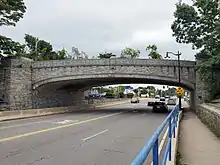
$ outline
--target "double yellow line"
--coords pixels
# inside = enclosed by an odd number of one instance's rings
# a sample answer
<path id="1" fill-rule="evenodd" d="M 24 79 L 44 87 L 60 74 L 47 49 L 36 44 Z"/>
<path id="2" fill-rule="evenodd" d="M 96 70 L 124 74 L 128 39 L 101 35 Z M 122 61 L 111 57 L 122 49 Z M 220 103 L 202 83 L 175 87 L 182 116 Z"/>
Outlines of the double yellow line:
<path id="1" fill-rule="evenodd" d="M 21 138 L 26 137 L 33 135 L 34 135 L 47 132 L 63 128 L 70 127 L 76 125 L 78 125 L 90 122 L 95 121 L 106 118 L 120 114 L 121 112 L 117 113 L 112 114 L 99 117 L 89 119 L 77 122 L 64 125 L 59 126 L 46 129 L 36 131 L 23 134 L 18 135 L 5 138 L 1 139 L 0 138 L 0 143 L 13 140 Z"/>

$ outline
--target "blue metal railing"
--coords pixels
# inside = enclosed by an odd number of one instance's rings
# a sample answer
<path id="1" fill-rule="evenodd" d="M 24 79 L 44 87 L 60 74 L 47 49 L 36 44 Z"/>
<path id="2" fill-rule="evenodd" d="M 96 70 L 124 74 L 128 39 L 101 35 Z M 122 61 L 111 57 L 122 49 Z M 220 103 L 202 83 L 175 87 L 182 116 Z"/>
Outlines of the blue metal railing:
<path id="1" fill-rule="evenodd" d="M 168 140 L 165 151 L 162 161 L 162 165 L 166 165 L 167 157 L 170 162 L 172 158 L 171 155 L 171 150 L 172 144 L 171 146 L 172 139 L 172 135 L 174 139 L 175 137 L 175 129 L 177 126 L 179 110 L 179 106 L 177 105 L 170 113 L 163 122 L 154 133 L 151 138 L 142 149 L 136 157 L 131 164 L 132 165 L 141 165 L 144 163 L 148 156 L 151 150 L 152 150 L 153 154 L 152 159 L 153 165 L 159 165 L 159 156 L 158 149 L 159 137 L 163 131 L 166 127 L 168 124 Z"/>

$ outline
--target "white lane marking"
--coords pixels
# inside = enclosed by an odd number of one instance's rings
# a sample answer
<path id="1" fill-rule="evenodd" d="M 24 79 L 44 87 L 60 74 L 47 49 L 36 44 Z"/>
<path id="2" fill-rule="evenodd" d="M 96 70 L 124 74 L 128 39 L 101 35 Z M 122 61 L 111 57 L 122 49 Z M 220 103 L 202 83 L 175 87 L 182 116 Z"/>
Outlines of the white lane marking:
<path id="1" fill-rule="evenodd" d="M 168 127 L 164 135 L 163 134 L 163 138 L 161 140 L 159 147 L 158 155 L 160 155 L 161 151 L 163 147 L 168 134 Z M 152 160 L 151 165 L 153 165 L 153 161 Z"/>
<path id="2" fill-rule="evenodd" d="M 11 128 L 25 126 L 34 124 L 45 123 L 49 121 L 37 121 L 39 122 L 35 122 L 23 124 L 14 125 L 2 127 L 0 127 L 0 130 Z"/>
<path id="3" fill-rule="evenodd" d="M 74 122 L 78 122 L 78 120 L 66 120 L 62 121 L 55 122 L 52 124 L 65 124 Z"/>
<path id="4" fill-rule="evenodd" d="M 85 138 L 81 140 L 85 141 L 89 140 L 95 137 L 108 131 L 108 129 L 105 130 L 100 132 L 86 138 Z"/>

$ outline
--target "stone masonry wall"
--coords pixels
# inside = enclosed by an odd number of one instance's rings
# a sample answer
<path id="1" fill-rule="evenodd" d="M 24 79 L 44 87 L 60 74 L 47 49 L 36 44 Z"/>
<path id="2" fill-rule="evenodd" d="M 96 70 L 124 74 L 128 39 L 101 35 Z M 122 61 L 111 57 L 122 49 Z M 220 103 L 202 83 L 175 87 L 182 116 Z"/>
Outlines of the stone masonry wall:
<path id="1" fill-rule="evenodd" d="M 10 110 L 23 109 L 28 109 L 32 108 L 32 103 L 31 99 L 32 95 L 32 75 L 31 66 L 32 62 L 30 59 L 22 58 L 12 58 L 7 60 L 11 61 L 10 62 L 10 75 L 7 77 L 11 79 L 7 85 L 9 89 L 7 93 L 8 93 L 9 103 Z"/>
<path id="2" fill-rule="evenodd" d="M 64 80 L 73 79 L 93 78 L 99 76 L 99 77 L 108 75 L 113 74 L 116 76 L 121 77 L 131 76 L 139 78 L 142 77 L 151 76 L 156 77 L 161 80 L 162 79 L 172 80 L 173 81 L 178 82 L 178 66 L 176 60 L 162 60 L 140 59 L 112 59 L 110 60 L 106 59 L 101 60 L 58 60 L 41 62 L 37 62 L 33 63 L 33 84 L 43 85 L 45 83 L 60 81 Z M 186 82 L 194 87 L 195 79 L 195 72 L 194 68 L 196 63 L 192 61 L 181 61 L 181 78 L 184 83 Z"/>
<path id="3" fill-rule="evenodd" d="M 220 106 L 218 107 L 212 106 L 214 105 L 200 104 L 202 105 L 198 105 L 196 111 L 197 115 L 204 124 L 218 137 L 220 137 Z"/>
<path id="4" fill-rule="evenodd" d="M 6 91 L 6 86 L 7 82 L 5 81 L 7 80 L 6 77 L 6 73 L 8 76 L 9 74 L 7 74 L 7 73 L 8 69 L 2 65 L 1 67 L 0 65 L 0 99 L 6 101 L 8 101 L 8 99 Z"/>
<path id="5" fill-rule="evenodd" d="M 10 101 L 10 85 L 9 85 L 11 81 L 11 69 L 10 64 L 11 66 L 11 61 L 7 59 L 2 59 L 0 63 L 0 99 L 1 99 L 6 102 L 9 103 Z"/>

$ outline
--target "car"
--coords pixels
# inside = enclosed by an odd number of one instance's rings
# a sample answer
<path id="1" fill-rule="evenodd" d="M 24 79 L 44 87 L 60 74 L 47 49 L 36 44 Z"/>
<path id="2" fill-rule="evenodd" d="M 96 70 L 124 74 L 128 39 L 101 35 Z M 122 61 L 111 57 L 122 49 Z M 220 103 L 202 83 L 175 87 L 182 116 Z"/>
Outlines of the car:
<path id="1" fill-rule="evenodd" d="M 152 112 L 154 113 L 159 112 L 166 112 L 164 113 L 169 112 L 168 106 L 167 106 L 165 102 L 164 102 L 158 101 L 160 102 L 155 102 L 153 106 Z"/>
<path id="2" fill-rule="evenodd" d="M 139 98 L 138 97 L 134 97 L 131 99 L 131 103 L 139 103 Z"/>
<path id="3" fill-rule="evenodd" d="M 160 97 L 161 96 L 157 95 L 156 94 L 155 99 L 160 99 Z"/>
<path id="4" fill-rule="evenodd" d="M 161 97 L 160 100 L 161 101 L 165 102 L 166 101 L 165 97 Z"/>
<path id="5" fill-rule="evenodd" d="M 167 105 L 176 105 L 176 99 L 174 98 L 170 98 L 169 100 L 168 98 Z"/>
<path id="6" fill-rule="evenodd" d="M 148 106 L 153 106 L 155 102 L 148 102 Z"/>
<path id="7" fill-rule="evenodd" d="M 165 95 L 165 99 L 169 99 L 171 97 L 167 95 L 166 97 Z"/>

